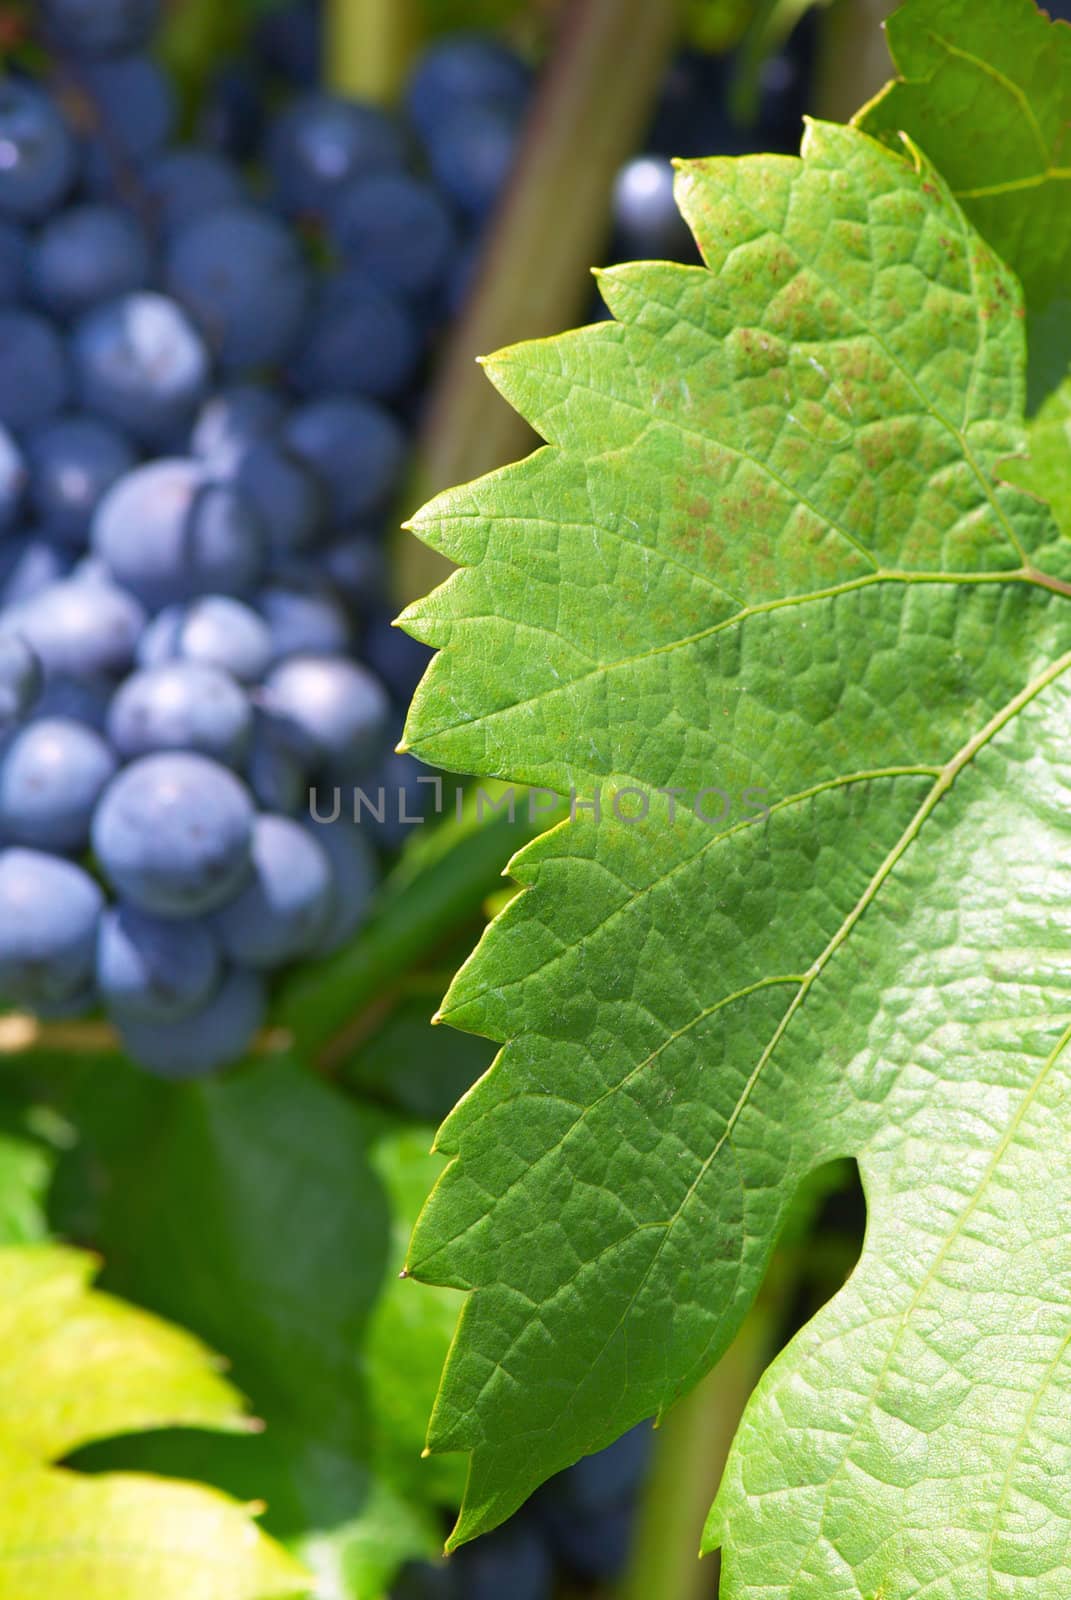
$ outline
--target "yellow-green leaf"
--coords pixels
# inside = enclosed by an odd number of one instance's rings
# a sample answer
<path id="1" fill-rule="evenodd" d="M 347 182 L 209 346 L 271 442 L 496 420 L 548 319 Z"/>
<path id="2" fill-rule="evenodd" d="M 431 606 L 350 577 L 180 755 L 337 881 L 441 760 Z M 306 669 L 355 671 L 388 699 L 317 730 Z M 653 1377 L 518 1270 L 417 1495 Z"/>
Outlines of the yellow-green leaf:
<path id="1" fill-rule="evenodd" d="M 207 1489 L 129 1475 L 84 1476 L 49 1464 L 87 1443 L 132 1431 L 177 1424 L 235 1431 L 247 1428 L 240 1399 L 205 1346 L 185 1332 L 90 1287 L 97 1263 L 84 1253 L 51 1244 L 0 1249 L 0 1600 L 239 1600 L 270 1600 L 303 1594 L 309 1587 L 298 1564 L 257 1529 L 251 1509 Z"/>

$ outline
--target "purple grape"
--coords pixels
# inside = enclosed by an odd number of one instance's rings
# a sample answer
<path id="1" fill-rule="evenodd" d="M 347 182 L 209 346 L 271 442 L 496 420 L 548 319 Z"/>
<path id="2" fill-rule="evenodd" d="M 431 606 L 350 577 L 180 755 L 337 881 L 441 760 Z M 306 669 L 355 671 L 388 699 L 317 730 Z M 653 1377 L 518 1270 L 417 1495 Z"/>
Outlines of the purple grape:
<path id="1" fill-rule="evenodd" d="M 390 709 L 388 697 L 377 679 L 357 662 L 335 655 L 295 655 L 276 665 L 265 681 L 262 704 L 278 719 L 295 752 L 313 764 L 326 767 L 345 778 L 369 771 L 381 756 L 389 722 Z"/>
<path id="2" fill-rule="evenodd" d="M 309 282 L 300 251 L 290 231 L 277 219 L 250 206 L 232 206 L 197 217 L 175 235 L 167 253 L 166 274 L 168 288 L 198 322 L 223 368 L 230 371 L 273 363 L 285 359 L 298 335 L 308 302 Z"/>
<path id="3" fill-rule="evenodd" d="M 181 307 L 163 295 L 142 291 L 101 305 L 84 316 L 75 328 L 71 349 L 83 408 L 123 427 L 138 440 L 150 445 L 166 444 L 184 435 L 205 392 L 209 375 L 209 358 L 204 342 Z"/>
<path id="4" fill-rule="evenodd" d="M 199 662 L 180 660 L 134 672 L 119 688 L 109 710 L 108 731 L 113 746 L 125 760 L 163 750 L 194 750 L 229 766 L 238 766 L 244 757 L 252 733 L 252 708 L 246 695 L 229 674 Z"/>
<path id="5" fill-rule="evenodd" d="M 82 868 L 59 857 L 30 849 L 13 848 L 0 851 L 0 993 L 7 1002 L 37 1008 L 66 1004 L 83 994 L 93 969 L 97 931 L 104 900 L 98 887 Z"/>
<path id="6" fill-rule="evenodd" d="M 259 815 L 253 827 L 252 877 L 239 895 L 216 914 L 215 922 L 225 953 L 236 965 L 272 969 L 304 956 L 317 947 L 332 915 L 334 888 L 331 861 L 322 844 L 308 830 L 285 816 Z"/>
<path id="7" fill-rule="evenodd" d="M 269 138 L 268 157 L 279 205 L 288 214 L 325 215 L 342 187 L 354 177 L 376 172 L 401 170 L 404 163 L 404 145 L 397 127 L 378 109 L 325 94 L 314 94 L 298 100 L 279 117 Z"/>
<path id="8" fill-rule="evenodd" d="M 193 917 L 218 908 L 239 891 L 249 872 L 255 810 L 248 790 L 228 769 L 203 756 L 186 752 L 165 752 L 142 757 L 121 771 L 105 792 L 95 814 L 92 831 L 93 848 L 104 873 L 117 893 L 139 908 L 166 917 Z"/>
<path id="9" fill-rule="evenodd" d="M 35 298 L 55 316 L 66 317 L 77 315 L 97 304 L 146 286 L 151 270 L 150 249 L 143 230 L 133 216 L 117 207 L 85 204 L 62 211 L 48 221 L 37 238 L 29 264 Z"/>
<path id="10" fill-rule="evenodd" d="M 97 801 L 116 771 L 116 757 L 100 734 L 84 724 L 70 719 L 39 717 L 17 732 L 5 749 L 0 765 L 0 828 L 10 841 L 60 853 L 83 850 L 88 843 L 91 820 Z"/>
<path id="11" fill-rule="evenodd" d="M 96 979 L 101 998 L 112 1015 L 147 1022 L 173 1022 L 204 1006 L 215 992 L 221 977 L 221 959 L 218 941 L 208 924 L 199 920 L 167 921 L 124 904 L 107 908 L 100 922 L 96 957 Z"/>
<path id="12" fill-rule="evenodd" d="M 163 1078 L 182 1080 L 205 1077 L 241 1058 L 264 1022 L 266 995 L 261 976 L 245 969 L 228 973 L 215 993 L 201 1008 L 171 1022 L 151 1022 L 123 1016 L 119 1018 L 119 1032 L 128 1051 L 144 1069 Z"/>
<path id="13" fill-rule="evenodd" d="M 30 473 L 30 500 L 47 534 L 80 548 L 86 542 L 95 508 L 109 488 L 134 467 L 137 457 L 127 437 L 115 426 L 92 416 L 70 414 L 48 422 L 31 432 L 26 438 L 26 452 Z"/>
<path id="14" fill-rule="evenodd" d="M 76 171 L 76 150 L 68 129 L 53 101 L 44 92 L 8 74 L 0 82 L 0 144 L 4 157 L 0 170 L 0 217 L 22 222 L 35 222 L 47 216 L 70 188 Z"/>
<path id="15" fill-rule="evenodd" d="M 36 426 L 54 416 L 67 402 L 71 387 L 71 373 L 69 359 L 63 342 L 51 323 L 35 313 L 14 309 L 0 310 L 0 423 L 17 430 Z"/>
<path id="16" fill-rule="evenodd" d="M 264 531 L 253 506 L 232 487 L 212 482 L 202 465 L 188 460 L 163 458 L 137 468 L 118 482 L 100 502 L 92 527 L 92 549 L 116 579 L 152 610 L 207 594 L 239 595 L 253 587 L 262 569 L 264 556 Z"/>
<path id="17" fill-rule="evenodd" d="M 398 486 L 405 458 L 406 442 L 400 426 L 391 415 L 373 401 L 351 396 L 330 396 L 306 403 L 291 414 L 284 435 L 295 454 L 314 470 L 326 486 L 334 518 L 343 525 L 380 512 Z"/>

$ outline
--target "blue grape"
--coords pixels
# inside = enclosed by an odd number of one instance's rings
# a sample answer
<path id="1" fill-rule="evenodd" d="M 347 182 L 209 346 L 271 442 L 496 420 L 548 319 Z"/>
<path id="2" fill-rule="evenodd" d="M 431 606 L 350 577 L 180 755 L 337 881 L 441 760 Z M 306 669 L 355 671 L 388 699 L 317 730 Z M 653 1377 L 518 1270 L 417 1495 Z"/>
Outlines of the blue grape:
<path id="1" fill-rule="evenodd" d="M 306 394 L 354 392 L 382 400 L 397 396 L 411 382 L 419 366 L 423 351 L 422 333 L 410 310 L 395 296 L 358 272 L 345 272 L 327 284 L 288 371 L 295 387 Z"/>
<path id="2" fill-rule="evenodd" d="M 25 232 L 16 224 L 0 219 L 0 304 L 9 304 L 19 300 L 26 289 L 30 248 Z"/>
<path id="3" fill-rule="evenodd" d="M 0 733 L 6 733 L 31 711 L 40 698 L 43 681 L 43 676 L 40 661 L 29 644 L 19 634 L 0 634 Z"/>
<path id="4" fill-rule="evenodd" d="M 289 214 L 325 215 L 342 187 L 354 177 L 376 172 L 402 170 L 405 157 L 404 144 L 397 126 L 378 109 L 325 94 L 314 94 L 298 100 L 276 120 L 268 142 L 268 159 L 275 185 L 275 196 L 282 209 Z"/>
<path id="5" fill-rule="evenodd" d="M 75 176 L 76 150 L 67 126 L 52 100 L 37 88 L 6 75 L 0 81 L 0 146 L 5 156 L 0 171 L 0 216 L 13 220 L 35 222 L 46 216 L 65 195 Z"/>
<path id="6" fill-rule="evenodd" d="M 167 252 L 166 277 L 169 289 L 197 320 L 225 371 L 268 364 L 285 359 L 299 331 L 306 308 L 309 287 L 308 276 L 297 243 L 289 230 L 277 219 L 250 206 L 235 206 L 199 216 L 176 234 Z"/>
<path id="7" fill-rule="evenodd" d="M 551 1497 L 580 1520 L 598 1515 L 632 1499 L 641 1487 L 650 1464 L 654 1440 L 651 1422 L 643 1422 L 633 1427 L 604 1449 L 582 1458 L 553 1479 L 544 1492 L 552 1491 Z"/>
<path id="8" fill-rule="evenodd" d="M 344 778 L 369 771 L 381 756 L 391 712 L 387 695 L 377 679 L 357 662 L 336 655 L 295 655 L 275 666 L 264 682 L 263 704 L 277 717 L 295 752 L 312 764 L 327 766 Z"/>
<path id="9" fill-rule="evenodd" d="M 691 259 L 696 256 L 694 243 L 674 199 L 675 170 L 671 161 L 663 156 L 648 154 L 631 159 L 619 172 L 614 185 L 614 219 L 618 237 L 618 254 L 624 259 Z"/>
<path id="10" fill-rule="evenodd" d="M 514 1517 L 511 1521 L 465 1547 L 453 1557 L 459 1590 L 466 1600 L 501 1600 L 506 1595 L 511 1600 L 550 1600 L 554 1592 L 554 1570 L 551 1556 L 538 1530 L 526 1519 Z"/>
<path id="11" fill-rule="evenodd" d="M 175 123 L 176 105 L 171 80 L 166 71 L 147 55 L 129 54 L 83 64 L 79 74 L 80 84 L 92 101 L 98 124 L 86 147 L 88 187 L 95 193 L 103 195 L 120 194 L 131 176 L 165 147 Z"/>
<path id="12" fill-rule="evenodd" d="M 428 143 L 432 143 L 443 119 L 459 109 L 473 104 L 500 106 L 518 115 L 523 109 L 531 90 L 531 74 L 526 65 L 502 44 L 485 34 L 456 34 L 441 41 L 425 52 L 410 78 L 406 95 L 406 108 L 410 119 Z"/>
<path id="13" fill-rule="evenodd" d="M 150 1022 L 120 1015 L 117 1025 L 125 1047 L 144 1069 L 163 1078 L 180 1080 L 204 1077 L 240 1059 L 263 1024 L 266 1007 L 266 994 L 261 976 L 247 969 L 229 972 L 213 996 L 201 1008 L 177 1020 L 166 1022 Z"/>
<path id="14" fill-rule="evenodd" d="M 160 0 L 39 0 L 42 30 L 59 53 L 79 58 L 117 55 L 138 48 L 151 38 L 159 16 Z"/>
<path id="15" fill-rule="evenodd" d="M 374 673 L 388 688 L 397 703 L 404 708 L 408 705 L 430 662 L 434 652 L 430 648 L 383 619 L 378 619 L 369 625 L 362 637 L 362 654 Z"/>
<path id="16" fill-rule="evenodd" d="M 358 531 L 339 536 L 319 552 L 319 567 L 354 611 L 366 615 L 385 603 L 388 590 L 388 571 L 386 555 L 382 543 L 370 534 Z"/>
<path id="17" fill-rule="evenodd" d="M 179 659 L 181 655 L 179 636 L 186 608 L 184 604 L 177 603 L 163 607 L 149 622 L 138 641 L 135 653 L 136 665 L 141 668 L 151 668 Z"/>
<path id="18" fill-rule="evenodd" d="M 452 201 L 473 221 L 482 222 L 494 208 L 505 188 L 516 159 L 521 127 L 516 114 L 505 106 L 475 104 L 458 108 L 444 117 L 428 147 L 428 158 L 433 176 Z"/>
<path id="19" fill-rule="evenodd" d="M 588 1582 L 610 1583 L 619 1578 L 626 1566 L 633 1537 L 634 1507 L 627 1503 L 606 1508 L 596 1513 L 580 1516 L 557 1504 L 545 1512 L 542 1519 L 554 1557 L 576 1577 Z"/>
<path id="20" fill-rule="evenodd" d="M 234 467 L 249 446 L 272 437 L 282 425 L 287 412 L 279 396 L 270 389 L 250 382 L 219 391 L 208 400 L 198 416 L 191 439 L 193 453 L 222 472 Z"/>
<path id="21" fill-rule="evenodd" d="M 44 587 L 17 605 L 9 605 L 0 619 L 0 632 L 19 632 L 36 652 L 48 676 L 92 677 L 119 674 L 130 666 L 139 637 L 145 625 L 145 611 L 131 594 L 113 585 L 68 578 Z"/>
<path id="22" fill-rule="evenodd" d="M 357 177 L 339 191 L 332 203 L 328 224 L 331 235 L 347 262 L 384 287 L 416 296 L 431 293 L 444 280 L 457 245 L 457 232 L 449 209 L 432 186 L 408 174 L 387 172 Z"/>
<path id="23" fill-rule="evenodd" d="M 121 771 L 102 796 L 92 823 L 92 843 L 103 872 L 119 895 L 139 908 L 167 917 L 197 916 L 216 909 L 239 891 L 249 871 L 254 815 L 250 792 L 228 769 L 200 754 L 185 752 L 164 752 L 142 757 Z"/>
<path id="24" fill-rule="evenodd" d="M 730 92 L 729 75 L 733 68 L 732 58 L 695 51 L 682 51 L 672 63 L 663 80 L 659 102 L 647 140 L 649 151 L 663 155 L 689 158 L 742 153 L 750 147 L 742 129 L 733 122 L 729 110 Z"/>
<path id="25" fill-rule="evenodd" d="M 0 761 L 0 828 L 12 842 L 60 852 L 84 850 L 88 842 L 90 825 L 96 802 L 116 771 L 116 758 L 103 738 L 91 728 L 69 718 L 36 718 L 14 735 Z"/>
<path id="26" fill-rule="evenodd" d="M 322 844 L 306 829 L 286 816 L 263 814 L 255 819 L 252 851 L 253 876 L 237 897 L 215 914 L 215 924 L 226 955 L 237 965 L 263 969 L 276 968 L 311 952 L 322 937 L 332 913 L 333 877 L 331 862 Z"/>
<path id="27" fill-rule="evenodd" d="M 17 309 L 0 310 L 0 423 L 17 430 L 37 425 L 60 411 L 69 397 L 71 382 L 70 366 L 64 343 L 50 323 L 35 313 Z"/>
<path id="28" fill-rule="evenodd" d="M 168 151 L 153 161 L 143 174 L 143 188 L 157 227 L 164 236 L 170 236 L 204 214 L 240 203 L 243 192 L 239 173 L 226 158 L 211 151 L 194 148 L 176 148 Z"/>
<path id="29" fill-rule="evenodd" d="M 108 730 L 113 746 L 126 759 L 168 749 L 197 751 L 226 765 L 237 766 L 243 759 L 252 731 L 252 711 L 248 698 L 232 677 L 215 667 L 196 662 L 179 660 L 134 672 L 119 688 L 109 710 Z"/>
<path id="30" fill-rule="evenodd" d="M 430 769 L 407 753 L 391 752 L 377 771 L 368 778 L 362 779 L 358 787 L 367 798 L 369 805 L 362 805 L 358 796 L 359 823 L 365 835 L 381 850 L 401 849 L 411 827 L 420 825 L 434 799 L 434 786 L 424 780 L 432 776 Z"/>
<path id="31" fill-rule="evenodd" d="M 265 116 L 263 85 L 259 77 L 244 63 L 232 63 L 211 74 L 202 98 L 198 122 L 198 134 L 202 143 L 235 161 L 243 162 L 260 156 Z"/>
<path id="32" fill-rule="evenodd" d="M 333 821 L 318 822 L 310 815 L 302 824 L 318 842 L 330 861 L 334 889 L 329 917 L 313 953 L 320 956 L 332 954 L 353 938 L 368 916 L 376 883 L 377 873 L 374 853 L 350 821 L 343 817 Z"/>
<path id="33" fill-rule="evenodd" d="M 168 921 L 126 905 L 107 907 L 100 921 L 96 957 L 96 982 L 102 1000 L 112 1015 L 150 1022 L 173 1022 L 206 1005 L 219 985 L 222 967 L 219 944 L 209 925 L 201 920 Z"/>
<path id="34" fill-rule="evenodd" d="M 93 969 L 97 929 L 104 899 L 98 887 L 81 867 L 53 855 L 21 847 L 0 851 L 0 993 L 8 1002 L 40 1008 L 67 1003 L 83 992 Z"/>
<path id="35" fill-rule="evenodd" d="M 67 577 L 71 570 L 73 555 L 51 540 L 34 532 L 20 537 L 9 537 L 0 542 L 0 612 L 19 605 Z M 4 620 L 0 614 L 0 629 Z"/>
<path id="36" fill-rule="evenodd" d="M 316 472 L 328 490 L 332 514 L 338 523 L 345 524 L 380 512 L 398 486 L 405 458 L 406 443 L 402 429 L 392 416 L 373 401 L 353 396 L 330 396 L 309 402 L 293 411 L 286 425 L 285 436 L 292 450 Z"/>
<path id="37" fill-rule="evenodd" d="M 211 482 L 200 463 L 177 458 L 162 458 L 135 469 L 118 482 L 100 502 L 92 527 L 92 548 L 116 579 L 152 610 L 205 594 L 239 595 L 254 585 L 263 567 L 264 531 L 254 508 L 231 486 Z"/>
<path id="38" fill-rule="evenodd" d="M 62 317 L 78 314 L 101 302 L 143 287 L 149 279 L 151 262 L 148 241 L 136 220 L 127 212 L 112 206 L 84 204 L 62 211 L 48 221 L 37 238 L 29 263 L 35 298 L 53 314 Z"/>
<path id="39" fill-rule="evenodd" d="M 265 530 L 270 551 L 279 556 L 306 548 L 317 539 L 326 517 L 326 493 L 318 477 L 281 441 L 262 439 L 252 443 L 239 453 L 227 475 L 258 511 Z"/>
<path id="40" fill-rule="evenodd" d="M 804 116 L 808 108 L 811 53 L 804 30 L 809 19 L 804 19 L 799 31 L 789 43 L 788 48 L 767 56 L 760 66 L 758 78 L 759 102 L 755 140 L 757 148 L 794 154 L 799 148 Z M 1051 7 L 1046 7 L 1050 15 L 1056 17 Z"/>
<path id="41" fill-rule="evenodd" d="M 26 453 L 30 471 L 30 499 L 47 535 L 81 547 L 87 538 L 95 508 L 109 488 L 134 467 L 137 457 L 125 435 L 112 425 L 92 416 L 70 415 L 48 422 L 31 432 L 26 438 Z"/>
<path id="42" fill-rule="evenodd" d="M 184 311 L 172 299 L 144 290 L 101 305 L 85 315 L 75 328 L 72 349 L 77 379 L 84 408 L 122 426 L 142 443 L 157 445 L 171 443 L 185 431 L 207 388 L 210 361 L 204 342 Z"/>
<path id="43" fill-rule="evenodd" d="M 272 584 L 258 593 L 256 604 L 270 631 L 273 663 L 298 654 L 332 655 L 346 653 L 351 641 L 351 629 L 345 610 L 332 591 L 322 584 L 317 585 L 289 582 Z"/>
<path id="44" fill-rule="evenodd" d="M 307 795 L 307 771 L 304 763 L 286 742 L 285 730 L 281 733 L 270 713 L 258 706 L 255 711 L 252 743 L 246 769 L 246 779 L 258 803 L 267 810 L 288 815 L 296 814 L 304 806 Z"/>
<path id="45" fill-rule="evenodd" d="M 28 479 L 27 465 L 22 452 L 7 428 L 0 425 L 0 532 L 4 532 L 17 521 Z"/>
<path id="46" fill-rule="evenodd" d="M 265 621 L 247 605 L 230 597 L 210 595 L 181 606 L 168 607 L 154 618 L 139 642 L 137 658 L 140 666 L 156 666 L 168 661 L 185 660 L 219 668 L 241 682 L 251 683 L 261 679 L 271 663 L 273 654 L 271 633 Z"/>

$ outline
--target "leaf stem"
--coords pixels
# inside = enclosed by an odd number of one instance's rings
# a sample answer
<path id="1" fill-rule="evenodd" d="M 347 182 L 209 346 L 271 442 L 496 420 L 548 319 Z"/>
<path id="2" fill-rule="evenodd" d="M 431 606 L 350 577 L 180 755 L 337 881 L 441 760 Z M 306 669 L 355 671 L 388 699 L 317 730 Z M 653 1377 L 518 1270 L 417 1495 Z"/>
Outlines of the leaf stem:
<path id="1" fill-rule="evenodd" d="M 475 290 L 445 349 L 418 450 L 409 498 L 417 506 L 442 489 L 471 479 L 525 454 L 535 441 L 527 423 L 495 393 L 475 360 L 510 344 L 555 333 L 583 319 L 594 295 L 588 273 L 606 246 L 614 174 L 640 142 L 679 29 L 677 0 L 575 0 L 564 10 L 557 39 L 531 110 L 513 177 L 483 257 Z M 402 552 L 401 593 L 405 600 L 426 593 L 450 570 L 443 558 L 408 539 Z"/>
<path id="2" fill-rule="evenodd" d="M 421 35 L 420 9 L 415 0 L 327 0 L 325 7 L 324 77 L 328 87 L 340 94 L 383 104 L 395 102 Z"/>

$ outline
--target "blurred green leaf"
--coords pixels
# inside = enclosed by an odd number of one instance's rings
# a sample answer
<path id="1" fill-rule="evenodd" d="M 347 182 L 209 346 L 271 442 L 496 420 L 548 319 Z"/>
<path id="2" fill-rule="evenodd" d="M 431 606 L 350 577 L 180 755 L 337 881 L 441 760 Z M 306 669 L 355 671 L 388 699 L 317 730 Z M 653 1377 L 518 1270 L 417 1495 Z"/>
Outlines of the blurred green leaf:
<path id="1" fill-rule="evenodd" d="M 1071 378 L 1068 378 L 1046 398 L 1028 427 L 1028 459 L 1013 458 L 1002 463 L 1002 474 L 1007 481 L 1026 489 L 1048 502 L 1061 532 L 1071 538 Z"/>
<path id="2" fill-rule="evenodd" d="M 295 1562 L 255 1528 L 248 1509 L 198 1486 L 160 1483 L 126 1474 L 89 1478 L 49 1465 L 86 1442 L 169 1423 L 235 1430 L 244 1427 L 240 1399 L 205 1348 L 189 1335 L 89 1287 L 97 1265 L 91 1256 L 54 1244 L 0 1249 L 0 1600 L 146 1600 L 270 1600 L 304 1593 L 309 1586 Z"/>
<path id="3" fill-rule="evenodd" d="M 1029 317 L 1030 387 L 1034 405 L 1064 376 L 1071 358 L 1071 220 L 1067 137 L 1071 106 L 1071 29 L 1065 21 L 1053 22 L 1029 0 L 907 0 L 886 23 L 887 40 L 899 76 L 856 115 L 858 125 L 902 150 L 901 131 L 918 144 L 939 170 L 974 225 L 1022 280 Z"/>
<path id="4" fill-rule="evenodd" d="M 0 1110 L 0 1246 L 41 1242 L 47 1237 L 45 1206 L 56 1154 L 43 1139 L 34 1136 L 20 1116 L 10 1125 Z"/>
<path id="5" fill-rule="evenodd" d="M 459 1298 L 449 1291 L 428 1292 L 398 1278 L 412 1221 L 441 1163 L 427 1154 L 432 1131 L 362 1107 L 289 1059 L 270 1059 L 225 1078 L 178 1086 L 161 1084 L 121 1067 L 104 1097 L 87 1079 L 78 1084 L 66 1110 L 86 1136 L 57 1192 L 102 1244 L 111 1284 L 152 1309 L 176 1317 L 224 1350 L 268 1430 L 261 1438 L 210 1440 L 175 1434 L 141 1442 L 135 1459 L 142 1468 L 175 1473 L 191 1470 L 232 1493 L 260 1495 L 269 1502 L 265 1524 L 321 1575 L 321 1596 L 372 1600 L 402 1560 L 430 1553 L 441 1539 L 436 1506 L 457 1503 L 460 1487 L 459 1463 L 420 1463 L 426 1419 L 452 1333 Z M 110 1465 L 116 1452 L 93 1452 L 91 1465 Z"/>

